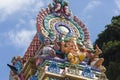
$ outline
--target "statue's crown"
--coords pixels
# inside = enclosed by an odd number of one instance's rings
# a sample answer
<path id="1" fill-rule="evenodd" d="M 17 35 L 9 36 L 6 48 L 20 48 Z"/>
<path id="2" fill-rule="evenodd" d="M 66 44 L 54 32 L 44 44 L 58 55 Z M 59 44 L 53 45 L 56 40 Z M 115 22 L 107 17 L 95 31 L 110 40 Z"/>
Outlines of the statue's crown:
<path id="1" fill-rule="evenodd" d="M 72 41 L 76 41 L 77 40 L 76 36 L 71 36 L 69 40 Z"/>

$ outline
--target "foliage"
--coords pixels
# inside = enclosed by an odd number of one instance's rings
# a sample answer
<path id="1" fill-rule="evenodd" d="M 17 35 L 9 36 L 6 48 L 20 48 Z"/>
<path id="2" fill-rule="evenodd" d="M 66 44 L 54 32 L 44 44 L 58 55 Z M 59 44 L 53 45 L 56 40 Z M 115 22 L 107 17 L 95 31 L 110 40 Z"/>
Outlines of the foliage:
<path id="1" fill-rule="evenodd" d="M 120 16 L 116 16 L 112 18 L 111 22 L 112 23 L 105 26 L 105 30 L 101 33 L 98 35 L 98 38 L 95 42 L 95 44 L 99 44 L 97 45 L 102 49 L 103 53 L 101 56 L 104 57 L 105 60 L 103 64 L 107 69 L 106 74 L 109 79 L 110 80 L 120 80 L 120 58 L 119 60 L 120 56 Z"/>
<path id="2" fill-rule="evenodd" d="M 114 40 L 119 41 L 120 41 L 120 16 L 115 16 L 117 17 L 113 17 L 111 21 L 111 24 L 105 26 L 106 29 L 101 33 L 98 35 L 98 39 L 95 41 L 96 45 L 97 43 L 99 47 L 102 48 L 103 44 L 108 42 L 111 41 L 116 41 Z"/>

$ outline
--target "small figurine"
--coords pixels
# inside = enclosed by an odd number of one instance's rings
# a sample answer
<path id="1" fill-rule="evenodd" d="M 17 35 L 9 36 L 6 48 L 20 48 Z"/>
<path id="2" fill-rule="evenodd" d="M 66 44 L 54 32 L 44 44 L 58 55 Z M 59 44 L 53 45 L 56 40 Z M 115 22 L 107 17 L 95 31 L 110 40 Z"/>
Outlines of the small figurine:
<path id="1" fill-rule="evenodd" d="M 55 6 L 55 10 L 53 11 L 57 12 L 60 12 L 61 6 L 60 2 L 59 4 L 58 2 Z"/>
<path id="2" fill-rule="evenodd" d="M 54 1 L 53 6 L 53 12 L 54 12 L 56 16 L 60 16 L 61 15 L 61 11 L 62 5 L 61 6 L 60 0 L 52 0 Z"/>
<path id="3" fill-rule="evenodd" d="M 52 10 L 53 9 L 52 11 L 54 12 L 55 16 L 59 16 L 69 19 L 71 18 L 71 12 L 68 7 L 68 2 L 63 0 L 52 0 L 54 1 L 53 6 Z M 50 6 L 51 8 L 51 5 Z"/>
<path id="4" fill-rule="evenodd" d="M 20 78 L 20 80 L 24 80 L 24 78 L 23 75 L 21 71 L 22 71 L 22 67 L 23 67 L 23 59 L 20 56 L 17 56 L 17 57 L 13 57 L 13 59 L 12 59 L 12 65 L 9 64 L 7 64 L 8 66 L 11 69 L 11 75 L 14 74 L 15 76 L 13 76 L 13 78 L 15 77 L 15 80 L 19 80 L 19 79 L 17 79 L 17 77 L 16 76 L 18 76 Z M 13 79 L 14 80 L 14 79 Z"/>
<path id="5" fill-rule="evenodd" d="M 104 58 L 99 58 L 99 55 L 102 53 L 101 48 L 100 50 L 97 44 L 96 47 L 96 48 L 94 53 L 89 53 L 88 56 L 89 54 L 88 58 L 90 59 L 90 65 L 99 69 L 100 69 L 101 72 L 101 68 L 103 61 L 104 63 Z"/>
<path id="6" fill-rule="evenodd" d="M 64 9 L 64 13 L 65 15 L 64 14 L 65 17 L 70 19 L 70 18 L 72 14 L 70 10 L 69 9 L 68 4 L 65 5 L 63 11 Z"/>

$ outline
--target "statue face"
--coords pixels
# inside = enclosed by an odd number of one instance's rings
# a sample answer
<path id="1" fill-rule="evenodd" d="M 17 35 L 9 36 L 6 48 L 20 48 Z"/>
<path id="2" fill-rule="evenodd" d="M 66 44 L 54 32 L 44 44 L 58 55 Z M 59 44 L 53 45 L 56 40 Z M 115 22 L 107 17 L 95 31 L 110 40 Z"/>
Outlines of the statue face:
<path id="1" fill-rule="evenodd" d="M 13 60 L 13 66 L 16 62 L 16 59 Z"/>
<path id="2" fill-rule="evenodd" d="M 72 49 L 74 45 L 72 45 L 74 44 L 70 42 L 66 42 L 66 47 L 70 49 Z"/>
<path id="3" fill-rule="evenodd" d="M 16 75 L 15 74 L 11 69 L 10 74 L 12 76 Z"/>
<path id="4" fill-rule="evenodd" d="M 68 42 L 66 44 L 67 47 L 71 46 L 71 44 L 72 43 Z"/>
<path id="5" fill-rule="evenodd" d="M 78 50 L 77 43 L 76 45 L 74 41 L 70 41 L 66 43 L 66 47 L 70 47 L 69 48 L 74 50 Z"/>
<path id="6" fill-rule="evenodd" d="M 51 42 L 50 39 L 46 38 L 44 40 L 44 44 L 46 45 L 50 45 Z"/>

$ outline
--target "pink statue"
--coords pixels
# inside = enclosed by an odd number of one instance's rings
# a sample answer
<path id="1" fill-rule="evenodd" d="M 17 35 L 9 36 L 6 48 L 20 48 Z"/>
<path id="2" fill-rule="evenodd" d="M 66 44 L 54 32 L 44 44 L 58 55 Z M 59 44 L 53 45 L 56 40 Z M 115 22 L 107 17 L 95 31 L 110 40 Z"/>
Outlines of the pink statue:
<path id="1" fill-rule="evenodd" d="M 60 12 L 61 8 L 61 4 L 59 3 L 58 2 L 55 6 L 55 12 Z"/>
<path id="2" fill-rule="evenodd" d="M 44 58 L 50 57 L 51 58 L 57 57 L 56 56 L 56 50 L 60 50 L 60 48 L 58 44 L 57 43 L 58 35 L 56 35 L 56 38 L 52 44 L 52 40 L 51 42 L 50 38 L 48 38 L 48 37 L 44 39 L 44 43 L 42 49 L 40 50 L 38 58 L 36 60 L 36 65 L 41 64 L 43 62 Z"/>
<path id="3" fill-rule="evenodd" d="M 70 11 L 68 6 L 66 6 L 68 5 L 64 6 L 64 12 L 67 17 L 71 16 L 71 11 Z"/>

